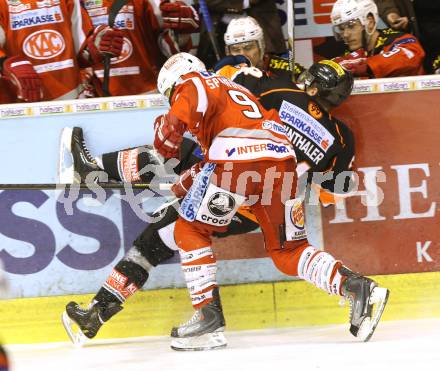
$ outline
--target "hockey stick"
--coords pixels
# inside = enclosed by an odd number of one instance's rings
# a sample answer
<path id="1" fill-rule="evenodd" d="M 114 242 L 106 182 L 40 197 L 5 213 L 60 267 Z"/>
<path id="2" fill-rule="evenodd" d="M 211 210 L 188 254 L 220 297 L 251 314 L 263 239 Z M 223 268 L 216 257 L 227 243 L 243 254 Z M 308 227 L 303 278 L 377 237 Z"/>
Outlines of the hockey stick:
<path id="1" fill-rule="evenodd" d="M 113 28 L 115 20 L 117 15 L 121 9 L 129 0 L 114 0 L 110 8 L 108 20 L 108 27 Z M 103 84 L 102 88 L 103 90 L 104 96 L 110 96 L 109 89 L 110 67 L 111 56 L 108 54 L 104 54 L 104 71 Z"/>
<path id="2" fill-rule="evenodd" d="M 287 0 L 287 17 L 288 39 L 289 65 L 291 72 L 291 79 L 294 83 L 295 81 L 295 44 L 294 46 L 295 38 L 295 17 L 294 4 L 294 0 Z"/>
<path id="3" fill-rule="evenodd" d="M 205 0 L 199 0 L 200 9 L 203 17 L 204 22 L 206 26 L 208 33 L 217 61 L 218 62 L 221 58 L 221 56 L 215 37 L 213 25 L 208 8 L 208 7 Z"/>
<path id="4" fill-rule="evenodd" d="M 157 184 L 149 183 L 80 183 L 82 184 L 76 183 L 65 184 L 49 183 L 26 184 L 0 184 L 0 190 L 59 190 L 69 188 L 67 189 L 73 188 L 95 190 L 103 188 L 104 189 L 124 189 L 128 188 L 137 189 L 147 189 L 170 190 L 172 185 L 171 183 L 155 183 Z"/>

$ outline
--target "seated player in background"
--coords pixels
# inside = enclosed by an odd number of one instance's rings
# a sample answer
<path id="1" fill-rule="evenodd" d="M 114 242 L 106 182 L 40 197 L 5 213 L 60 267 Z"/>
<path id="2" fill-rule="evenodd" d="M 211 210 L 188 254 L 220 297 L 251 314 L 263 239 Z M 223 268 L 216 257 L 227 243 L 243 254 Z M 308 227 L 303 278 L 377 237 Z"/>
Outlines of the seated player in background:
<path id="1" fill-rule="evenodd" d="M 249 61 L 251 65 L 265 71 L 277 76 L 286 75 L 290 77 L 291 73 L 289 69 L 289 63 L 286 55 L 279 55 L 266 53 L 265 48 L 264 35 L 263 30 L 254 18 L 248 16 L 239 18 L 233 19 L 229 24 L 224 35 L 225 47 L 226 56 L 245 56 Z M 224 65 L 235 64 L 232 60 L 227 57 L 217 62 L 213 70 L 218 70 Z M 297 76 L 306 69 L 295 62 L 295 75 Z"/>
<path id="2" fill-rule="evenodd" d="M 327 148 L 322 148 L 297 127 L 293 123 L 292 116 L 283 115 L 289 137 L 295 149 L 299 165 L 298 171 L 334 171 L 335 176 L 350 168 L 354 154 L 354 145 L 352 133 L 344 124 L 329 115 L 327 109 L 340 104 L 351 93 L 352 79 L 349 74 L 345 74 L 336 63 L 328 61 L 324 63 L 317 63 L 312 66 L 305 77 L 306 92 L 302 91 L 288 80 L 277 81 L 262 75 L 258 78 L 247 73 L 236 73 L 237 79 L 260 96 L 261 102 L 266 109 L 276 108 L 282 112 L 295 109 L 321 128 L 329 140 Z M 122 309 L 122 305 L 129 296 L 144 285 L 152 268 L 174 255 L 177 248 L 173 235 L 177 213 L 173 207 L 169 207 L 164 218 L 158 223 L 149 225 L 139 237 L 123 259 L 117 264 L 107 280 L 93 300 L 88 309 L 83 309 L 73 302 L 67 305 L 65 317 L 67 322 L 73 320 L 88 338 L 93 338 L 103 323 Z M 154 157 L 150 148 L 145 148 L 144 157 L 138 156 L 132 149 L 106 155 L 107 172 L 118 180 L 128 181 L 123 173 L 131 173 L 137 165 L 139 169 L 149 164 L 148 159 Z M 73 131 L 72 148 L 75 168 L 80 174 L 80 179 L 84 180 L 90 171 L 99 170 L 85 146 L 81 130 L 78 128 Z M 247 232 L 259 227 L 251 213 L 238 211 L 227 231 L 213 234 L 219 237 Z M 185 138 L 179 152 L 181 160 L 179 171 L 190 168 L 193 164 L 201 160 L 200 151 L 195 143 Z M 126 171 L 117 171 L 125 161 L 117 161 L 118 158 L 132 158 L 136 166 L 127 166 Z M 132 173 L 131 179 L 147 182 L 151 179 L 151 174 L 140 175 Z M 334 179 L 321 184 L 330 192 L 335 191 Z M 208 342 L 198 344 L 198 348 L 207 349 L 212 348 L 212 343 Z M 124 284 L 116 286 L 114 277 L 124 277 Z M 315 99 L 310 98 L 309 94 L 314 95 Z"/>
<path id="3" fill-rule="evenodd" d="M 383 30 L 377 30 L 378 16 L 378 9 L 373 0 L 337 0 L 332 9 L 331 18 L 334 34 L 337 40 L 342 40 L 347 46 L 346 54 L 333 59 L 346 69 L 351 71 L 356 78 L 377 78 L 420 75 L 424 74 L 423 64 L 425 53 L 421 45 L 415 36 L 388 28 Z"/>
<path id="4" fill-rule="evenodd" d="M 199 16 L 192 6 L 188 5 L 183 1 L 174 1 L 162 0 L 157 8 L 154 1 L 142 0 L 129 0 L 116 16 L 115 27 L 123 34 L 123 46 L 121 56 L 111 59 L 109 86 L 109 91 L 112 96 L 145 94 L 156 90 L 157 75 L 161 66 L 168 57 L 180 51 L 189 51 L 192 47 L 190 34 L 199 31 Z M 100 27 L 108 23 L 108 12 L 114 0 L 104 0 L 99 3 L 81 0 L 91 19 L 94 27 Z M 91 82 L 95 87 L 97 96 L 102 96 L 103 68 L 103 64 L 95 65 Z"/>

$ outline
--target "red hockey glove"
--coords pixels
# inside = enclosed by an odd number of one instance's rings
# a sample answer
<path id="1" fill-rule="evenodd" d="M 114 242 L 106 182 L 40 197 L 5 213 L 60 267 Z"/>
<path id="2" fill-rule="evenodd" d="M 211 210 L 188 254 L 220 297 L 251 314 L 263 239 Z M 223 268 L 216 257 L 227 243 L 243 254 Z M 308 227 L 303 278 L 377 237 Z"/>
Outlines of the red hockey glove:
<path id="1" fill-rule="evenodd" d="M 334 58 L 333 60 L 341 65 L 345 69 L 350 71 L 356 77 L 369 77 L 369 72 L 367 62 L 367 52 L 362 48 L 343 56 Z"/>
<path id="2" fill-rule="evenodd" d="M 43 97 L 43 91 L 42 80 L 35 70 L 31 62 L 19 56 L 14 56 L 6 59 L 3 64 L 2 74 L 4 78 L 12 82 L 12 84 L 17 88 L 17 96 L 18 98 L 28 102 L 34 102 L 41 101 Z"/>
<path id="3" fill-rule="evenodd" d="M 169 28 L 181 33 L 192 33 L 197 32 L 199 28 L 200 22 L 198 14 L 192 6 L 188 5 L 182 1 L 176 1 L 172 3 L 168 0 L 163 0 L 160 5 L 160 10 L 162 14 L 163 20 L 163 28 Z"/>
<path id="4" fill-rule="evenodd" d="M 171 190 L 178 198 L 183 198 L 187 193 L 192 185 L 196 175 L 200 172 L 203 167 L 203 162 L 194 165 L 190 168 L 181 173 L 180 177 L 178 181 L 172 185 Z"/>
<path id="5" fill-rule="evenodd" d="M 121 55 L 123 44 L 123 32 L 117 29 L 113 29 L 106 25 L 99 25 L 94 31 L 92 35 L 88 38 L 87 42 L 88 50 L 90 54 L 91 59 L 93 63 L 98 63 L 102 62 L 104 54 L 108 54 L 112 57 L 117 57 Z"/>
<path id="6" fill-rule="evenodd" d="M 154 148 L 165 158 L 178 158 L 180 146 L 183 140 L 183 135 L 186 130 L 185 124 L 172 114 L 168 113 L 157 117 L 154 124 L 155 135 L 154 142 Z"/>

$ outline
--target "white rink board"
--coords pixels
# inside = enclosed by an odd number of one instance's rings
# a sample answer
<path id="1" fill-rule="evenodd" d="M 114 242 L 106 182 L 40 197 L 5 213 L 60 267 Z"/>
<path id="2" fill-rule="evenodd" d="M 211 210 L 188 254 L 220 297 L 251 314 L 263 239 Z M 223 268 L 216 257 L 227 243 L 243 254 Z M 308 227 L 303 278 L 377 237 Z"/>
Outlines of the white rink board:
<path id="1" fill-rule="evenodd" d="M 94 342 L 84 348 L 76 349 L 67 343 L 11 346 L 7 347 L 12 358 L 12 370 L 17 371 L 39 370 L 52 371 L 90 371 L 136 371 L 143 370 L 192 371 L 204 369 L 211 371 L 241 370 L 264 371 L 270 370 L 375 371 L 389 370 L 408 371 L 420 370 L 433 371 L 438 370 L 440 365 L 440 353 L 437 348 L 440 341 L 440 319 L 426 319 L 414 321 L 393 321 L 380 323 L 371 341 L 367 343 L 357 343 L 349 333 L 347 325 L 306 328 L 246 331 L 226 333 L 229 343 L 227 348 L 215 351 L 195 352 L 175 352 L 169 348 L 169 337 L 146 337 L 142 338 Z"/>

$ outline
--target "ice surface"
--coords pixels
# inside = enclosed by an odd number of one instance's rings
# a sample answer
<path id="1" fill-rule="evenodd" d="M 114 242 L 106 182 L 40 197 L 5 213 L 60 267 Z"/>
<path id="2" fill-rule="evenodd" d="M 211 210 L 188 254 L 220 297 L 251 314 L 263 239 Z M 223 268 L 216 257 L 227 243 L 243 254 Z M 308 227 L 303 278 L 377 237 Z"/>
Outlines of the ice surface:
<path id="1" fill-rule="evenodd" d="M 347 326 L 334 326 L 231 332 L 225 332 L 229 342 L 228 348 L 214 351 L 196 352 L 177 352 L 169 349 L 169 337 L 149 337 L 99 341 L 91 341 L 85 347 L 76 349 L 69 343 L 58 343 L 31 345 L 12 345 L 7 347 L 13 364 L 12 371 L 44 370 L 49 371 L 83 371 L 87 370 L 124 371 L 169 371 L 173 370 L 186 371 L 206 370 L 211 371 L 262 371 L 291 370 L 306 371 L 313 370 L 336 371 L 421 370 L 425 371 L 440 370 L 440 319 L 425 319 L 409 321 L 393 321 L 380 323 L 370 343 L 359 343 L 349 334 Z"/>

